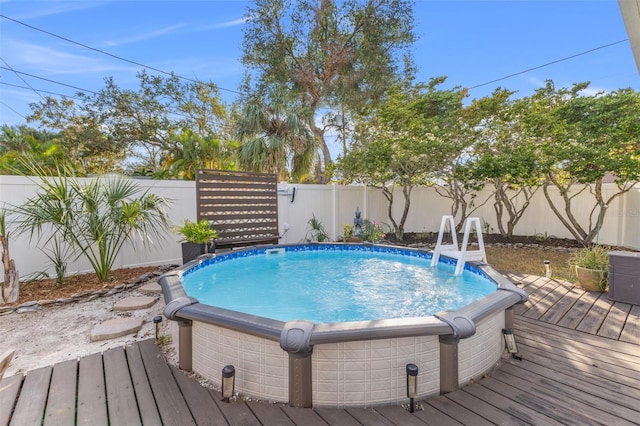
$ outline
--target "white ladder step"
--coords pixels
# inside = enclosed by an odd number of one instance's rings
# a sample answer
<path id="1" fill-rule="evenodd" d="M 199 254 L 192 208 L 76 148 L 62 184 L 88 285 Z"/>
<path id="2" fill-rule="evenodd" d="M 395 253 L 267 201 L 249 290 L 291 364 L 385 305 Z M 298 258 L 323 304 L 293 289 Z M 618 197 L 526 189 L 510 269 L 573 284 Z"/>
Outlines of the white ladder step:
<path id="1" fill-rule="evenodd" d="M 458 248 L 454 217 L 450 215 L 442 217 L 438 238 L 434 251 L 432 259 L 431 266 L 437 266 L 439 259 L 441 255 L 457 259 L 455 273 L 456 276 L 461 274 L 467 261 L 481 261 L 486 263 L 486 254 L 481 229 L 480 219 L 476 217 L 466 218 L 462 248 Z M 479 246 L 478 250 L 467 250 L 470 232 L 473 224 L 474 226 Z M 451 234 L 452 244 L 442 244 L 443 235 L 448 224 Z"/>

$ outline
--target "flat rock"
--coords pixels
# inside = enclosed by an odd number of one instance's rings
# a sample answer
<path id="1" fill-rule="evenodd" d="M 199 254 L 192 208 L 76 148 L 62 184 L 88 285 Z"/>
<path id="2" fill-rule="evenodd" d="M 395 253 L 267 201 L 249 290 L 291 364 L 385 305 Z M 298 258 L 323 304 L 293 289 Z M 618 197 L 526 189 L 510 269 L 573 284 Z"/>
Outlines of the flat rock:
<path id="1" fill-rule="evenodd" d="M 160 285 L 156 282 L 150 282 L 146 284 L 145 284 L 138 289 L 139 291 L 147 293 L 158 294 L 162 293 L 162 289 Z"/>
<path id="2" fill-rule="evenodd" d="M 128 311 L 148 308 L 154 305 L 157 300 L 157 297 L 149 296 L 142 296 L 138 297 L 128 297 L 121 300 L 114 304 L 111 310 L 118 311 Z"/>
<path id="3" fill-rule="evenodd" d="M 90 334 L 90 341 L 96 341 L 110 339 L 138 332 L 143 324 L 143 317 L 128 317 L 126 318 L 119 318 L 108 320 L 94 327 Z"/>

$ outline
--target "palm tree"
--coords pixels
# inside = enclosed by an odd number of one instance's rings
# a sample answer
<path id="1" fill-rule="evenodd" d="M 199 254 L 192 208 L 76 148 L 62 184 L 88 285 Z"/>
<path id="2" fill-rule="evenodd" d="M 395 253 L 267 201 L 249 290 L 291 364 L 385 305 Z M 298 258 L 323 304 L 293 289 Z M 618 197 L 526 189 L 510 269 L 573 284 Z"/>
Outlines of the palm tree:
<path id="1" fill-rule="evenodd" d="M 317 144 L 309 124 L 310 120 L 303 110 L 286 110 L 282 103 L 276 102 L 268 106 L 252 102 L 247 105 L 238 125 L 238 137 L 240 141 L 239 156 L 240 166 L 246 170 L 276 173 L 280 179 L 285 178 L 288 174 L 295 180 L 300 180 L 308 174 L 317 151 Z"/>
<path id="2" fill-rule="evenodd" d="M 31 238 L 36 237 L 46 246 L 66 243 L 71 250 L 69 253 L 77 258 L 84 257 L 90 262 L 100 281 L 107 281 L 117 257 L 124 245 L 139 240 L 146 244 L 163 237 L 163 231 L 169 227 L 165 211 L 168 200 L 151 193 L 140 193 L 141 189 L 134 181 L 122 176 L 113 176 L 98 178 L 83 182 L 73 176 L 72 172 L 61 167 L 57 176 L 52 178 L 40 176 L 38 193 L 23 204 L 15 208 L 17 228 L 20 233 L 29 233 Z"/>

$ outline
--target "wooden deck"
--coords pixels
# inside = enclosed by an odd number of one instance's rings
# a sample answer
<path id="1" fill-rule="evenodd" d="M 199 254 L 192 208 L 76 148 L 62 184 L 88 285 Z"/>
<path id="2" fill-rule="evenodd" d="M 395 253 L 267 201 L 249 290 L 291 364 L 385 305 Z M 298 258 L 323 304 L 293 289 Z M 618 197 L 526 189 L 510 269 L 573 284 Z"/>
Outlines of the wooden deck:
<path id="1" fill-rule="evenodd" d="M 593 424 L 622 425 L 640 424 L 640 346 L 638 342 L 638 306 L 620 306 L 597 294 L 586 293 L 565 284 L 539 278 L 510 275 L 532 294 L 530 302 L 518 308 L 515 331 L 522 361 L 506 358 L 501 366 L 487 377 L 458 391 L 419 402 L 419 410 L 412 414 L 399 406 L 339 409 L 328 408 L 296 409 L 285 406 L 252 402 L 223 403 L 219 393 L 203 387 L 167 363 L 152 340 L 40 369 L 3 379 L 0 383 L 0 426 L 45 424 L 128 425 L 146 424 L 183 425 L 195 424 L 210 425 L 477 425 L 503 424 L 508 425 L 589 425 Z"/>

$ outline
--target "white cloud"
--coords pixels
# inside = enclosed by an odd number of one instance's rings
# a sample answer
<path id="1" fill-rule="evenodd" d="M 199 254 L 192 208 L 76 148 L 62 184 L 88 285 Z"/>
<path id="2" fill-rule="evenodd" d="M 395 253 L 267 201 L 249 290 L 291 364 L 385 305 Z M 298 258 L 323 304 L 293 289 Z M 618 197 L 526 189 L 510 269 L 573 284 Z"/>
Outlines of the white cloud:
<path id="1" fill-rule="evenodd" d="M 50 74 L 56 75 L 73 74 L 102 73 L 109 71 L 134 69 L 136 68 L 126 67 L 106 63 L 99 59 L 93 58 L 88 56 L 69 53 L 43 46 L 13 41 L 6 41 L 5 50 L 10 49 L 13 53 L 6 56 L 16 58 L 11 66 L 21 71 L 30 72 L 37 75 Z"/>
<path id="2" fill-rule="evenodd" d="M 213 24 L 209 26 L 204 27 L 203 30 L 216 29 L 227 28 L 245 24 L 248 20 L 245 18 L 242 18 L 238 19 L 225 22 Z"/>
<path id="3" fill-rule="evenodd" d="M 182 28 L 185 27 L 185 24 L 177 24 L 168 27 L 136 35 L 131 36 L 118 40 L 105 42 L 105 45 L 110 46 L 119 46 L 134 43 L 151 39 L 173 33 Z"/>
<path id="4" fill-rule="evenodd" d="M 58 2 L 38 2 L 38 6 L 30 8 L 29 12 L 25 12 L 12 17 L 19 20 L 27 20 L 62 14 L 70 12 L 101 7 L 110 3 L 109 1 L 64 1 Z"/>

